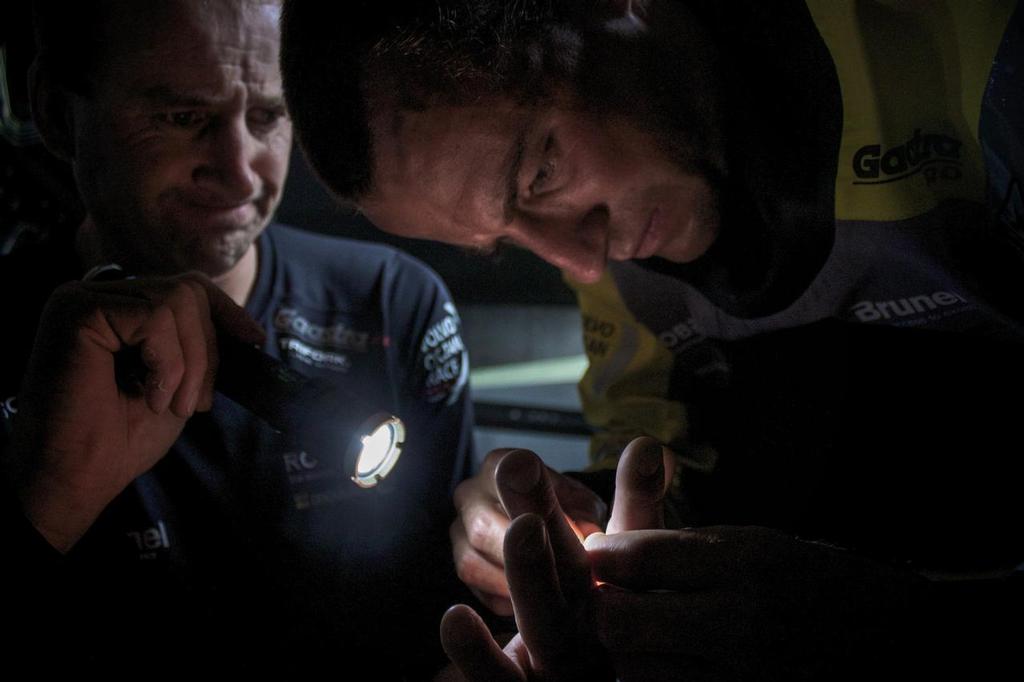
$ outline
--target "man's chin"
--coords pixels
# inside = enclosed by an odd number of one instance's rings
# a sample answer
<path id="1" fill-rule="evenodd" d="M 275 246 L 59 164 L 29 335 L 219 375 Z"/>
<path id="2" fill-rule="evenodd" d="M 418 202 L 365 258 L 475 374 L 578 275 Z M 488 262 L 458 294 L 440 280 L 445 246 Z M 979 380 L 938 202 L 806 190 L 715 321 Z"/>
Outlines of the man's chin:
<path id="1" fill-rule="evenodd" d="M 195 270 L 201 272 L 214 279 L 228 275 L 240 263 L 255 241 L 255 236 L 247 232 L 244 239 L 221 241 L 215 244 L 208 244 L 197 250 L 193 251 L 193 257 L 185 259 L 182 263 L 189 270 Z"/>

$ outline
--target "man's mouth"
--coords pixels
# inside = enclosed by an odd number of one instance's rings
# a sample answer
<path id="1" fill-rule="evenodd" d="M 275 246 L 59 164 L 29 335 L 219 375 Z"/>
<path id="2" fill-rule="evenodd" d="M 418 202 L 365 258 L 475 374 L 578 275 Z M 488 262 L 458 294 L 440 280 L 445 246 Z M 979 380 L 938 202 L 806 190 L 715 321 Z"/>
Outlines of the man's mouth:
<path id="1" fill-rule="evenodd" d="M 230 204 L 201 202 L 184 202 L 185 214 L 191 214 L 197 220 L 227 227 L 243 227 L 253 222 L 257 216 L 255 204 L 251 201 Z"/>

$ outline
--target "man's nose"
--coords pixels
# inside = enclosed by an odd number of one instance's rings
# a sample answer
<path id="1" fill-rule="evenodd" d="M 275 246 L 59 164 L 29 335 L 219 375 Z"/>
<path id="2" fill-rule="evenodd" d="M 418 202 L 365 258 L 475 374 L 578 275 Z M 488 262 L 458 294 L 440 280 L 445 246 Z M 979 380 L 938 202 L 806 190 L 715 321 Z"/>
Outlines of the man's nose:
<path id="1" fill-rule="evenodd" d="M 209 129 L 205 136 L 201 159 L 193 171 L 193 179 L 196 184 L 212 194 L 214 200 L 226 203 L 240 203 L 253 198 L 258 191 L 259 179 L 253 168 L 258 143 L 251 135 L 244 118 L 223 121 Z"/>
<path id="2" fill-rule="evenodd" d="M 606 266 L 609 213 L 607 207 L 600 205 L 592 208 L 579 217 L 571 219 L 535 219 L 523 224 L 514 236 L 515 241 L 553 265 L 561 269 L 574 279 L 583 283 L 592 283 L 599 280 Z"/>

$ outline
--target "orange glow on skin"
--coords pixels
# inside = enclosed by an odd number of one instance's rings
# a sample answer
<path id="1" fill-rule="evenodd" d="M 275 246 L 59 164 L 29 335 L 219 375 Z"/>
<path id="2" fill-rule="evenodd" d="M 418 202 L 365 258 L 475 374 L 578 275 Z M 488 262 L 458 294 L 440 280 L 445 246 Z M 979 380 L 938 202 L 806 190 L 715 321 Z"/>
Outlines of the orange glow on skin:
<path id="1" fill-rule="evenodd" d="M 577 537 L 581 544 L 584 544 L 585 537 L 578 525 L 567 515 L 563 513 L 564 518 Z M 598 587 L 606 583 L 592 578 L 594 587 Z"/>

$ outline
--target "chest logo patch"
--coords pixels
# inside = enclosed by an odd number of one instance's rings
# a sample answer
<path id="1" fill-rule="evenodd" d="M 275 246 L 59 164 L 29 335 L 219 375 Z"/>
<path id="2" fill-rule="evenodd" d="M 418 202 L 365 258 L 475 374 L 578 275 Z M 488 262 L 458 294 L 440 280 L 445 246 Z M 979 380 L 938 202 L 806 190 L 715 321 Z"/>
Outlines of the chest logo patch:
<path id="1" fill-rule="evenodd" d="M 853 184 L 882 184 L 902 180 L 923 173 L 929 185 L 937 180 L 957 180 L 962 177 L 961 164 L 961 142 L 955 138 L 942 134 L 924 133 L 918 128 L 909 141 L 887 148 L 880 144 L 865 145 L 856 151 L 852 162 L 853 170 L 857 178 Z"/>

